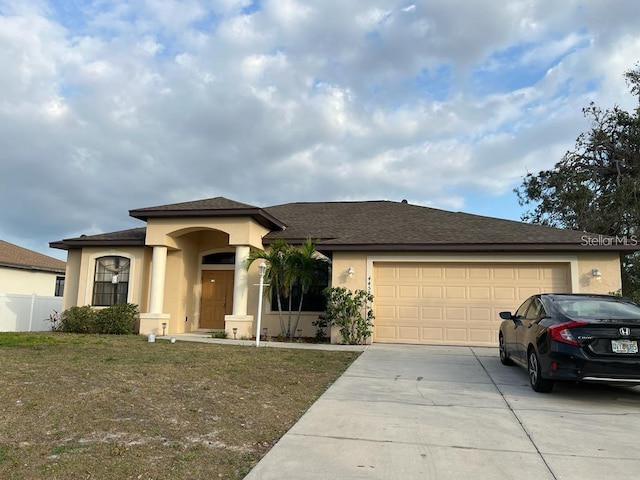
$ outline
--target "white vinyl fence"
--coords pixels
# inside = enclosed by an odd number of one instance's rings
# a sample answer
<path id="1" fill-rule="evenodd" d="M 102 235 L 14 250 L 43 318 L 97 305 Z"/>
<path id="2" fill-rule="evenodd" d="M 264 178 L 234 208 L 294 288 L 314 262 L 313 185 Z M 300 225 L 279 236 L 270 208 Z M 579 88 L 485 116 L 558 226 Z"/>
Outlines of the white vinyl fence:
<path id="1" fill-rule="evenodd" d="M 55 297 L 32 295 L 8 294 L 0 294 L 0 332 L 51 331 L 51 324 L 48 320 L 49 316 L 56 311 L 61 314 L 62 304 L 62 297 Z"/>

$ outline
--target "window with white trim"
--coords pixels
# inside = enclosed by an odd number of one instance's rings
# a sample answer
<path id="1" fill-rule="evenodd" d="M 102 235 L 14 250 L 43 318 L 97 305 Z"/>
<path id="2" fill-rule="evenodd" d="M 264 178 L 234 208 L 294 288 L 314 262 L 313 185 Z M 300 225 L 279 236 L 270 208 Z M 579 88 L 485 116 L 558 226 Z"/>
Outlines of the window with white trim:
<path id="1" fill-rule="evenodd" d="M 128 291 L 130 267 L 130 259 L 119 256 L 107 256 L 96 259 L 96 263 L 94 281 L 92 303 L 93 306 L 108 306 L 126 303 L 128 296 Z"/>

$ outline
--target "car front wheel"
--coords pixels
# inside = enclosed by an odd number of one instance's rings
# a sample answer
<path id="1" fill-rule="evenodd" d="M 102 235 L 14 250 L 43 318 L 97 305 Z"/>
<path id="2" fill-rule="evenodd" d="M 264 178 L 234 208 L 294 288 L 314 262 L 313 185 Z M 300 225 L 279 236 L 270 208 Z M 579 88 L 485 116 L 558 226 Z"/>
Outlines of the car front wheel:
<path id="1" fill-rule="evenodd" d="M 509 358 L 506 348 L 504 338 L 502 334 L 500 334 L 499 339 L 499 352 L 500 360 L 502 364 L 508 366 L 512 366 L 514 365 L 513 361 Z"/>
<path id="2" fill-rule="evenodd" d="M 528 355 L 528 371 L 530 383 L 531 386 L 534 391 L 542 393 L 547 393 L 551 391 L 553 387 L 553 380 L 541 378 L 541 366 L 537 355 L 534 349 L 530 347 Z"/>

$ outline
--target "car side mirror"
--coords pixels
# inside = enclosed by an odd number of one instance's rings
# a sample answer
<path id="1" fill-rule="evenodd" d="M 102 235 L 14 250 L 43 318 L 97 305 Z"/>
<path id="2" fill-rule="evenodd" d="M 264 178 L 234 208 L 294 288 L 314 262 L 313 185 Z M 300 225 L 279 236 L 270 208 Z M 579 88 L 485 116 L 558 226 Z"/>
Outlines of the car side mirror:
<path id="1" fill-rule="evenodd" d="M 504 311 L 499 313 L 500 318 L 504 320 L 514 320 L 514 318 L 510 311 Z"/>

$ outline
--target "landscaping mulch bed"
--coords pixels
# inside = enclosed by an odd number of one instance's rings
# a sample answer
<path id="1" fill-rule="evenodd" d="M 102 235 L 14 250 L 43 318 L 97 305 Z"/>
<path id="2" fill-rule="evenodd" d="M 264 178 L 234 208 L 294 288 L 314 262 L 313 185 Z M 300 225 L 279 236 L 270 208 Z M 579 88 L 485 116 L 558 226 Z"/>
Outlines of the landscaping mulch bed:
<path id="1" fill-rule="evenodd" d="M 163 342 L 149 343 L 142 336 L 105 336 L 52 333 L 0 333 L 0 479 L 191 479 L 242 478 L 360 353 L 348 352 L 241 347 L 231 345 Z"/>

